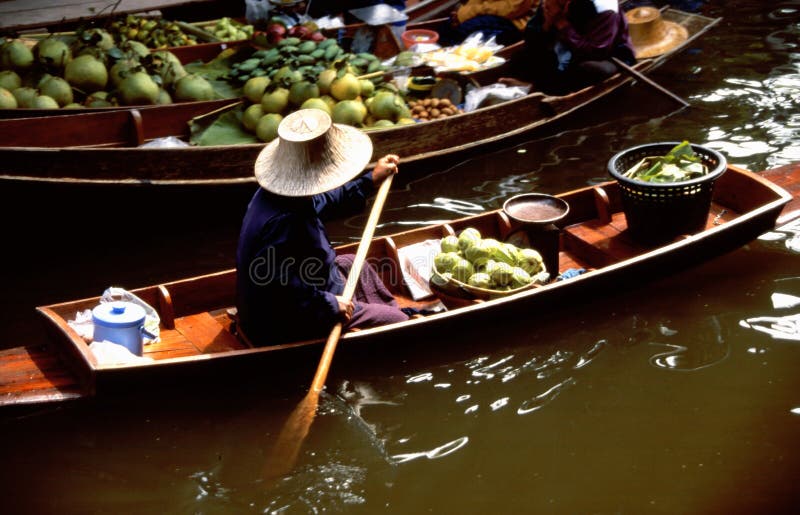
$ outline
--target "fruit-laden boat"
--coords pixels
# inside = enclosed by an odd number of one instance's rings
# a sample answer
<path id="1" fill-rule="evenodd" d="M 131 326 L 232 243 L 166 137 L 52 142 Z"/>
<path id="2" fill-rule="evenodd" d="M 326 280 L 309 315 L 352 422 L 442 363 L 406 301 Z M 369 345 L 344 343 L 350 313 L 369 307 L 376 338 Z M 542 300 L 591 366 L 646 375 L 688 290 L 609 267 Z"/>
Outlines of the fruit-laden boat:
<path id="1" fill-rule="evenodd" d="M 499 319 L 514 320 L 517 315 L 528 323 L 543 323 L 548 310 L 567 308 L 603 289 L 670 273 L 741 246 L 765 232 L 800 215 L 800 164 L 782 169 L 775 175 L 795 196 L 757 174 L 729 165 L 716 181 L 704 228 L 658 245 L 644 244 L 629 234 L 619 184 L 613 181 L 556 195 L 568 204 L 568 213 L 552 228 L 529 231 L 502 209 L 372 239 L 367 262 L 380 263 L 379 274 L 401 306 L 424 309 L 443 305 L 447 309 L 399 323 L 343 334 L 336 360 L 363 354 L 376 361 L 397 342 L 406 350 L 416 342 L 435 341 L 437 335 L 467 330 Z M 311 377 L 324 341 L 304 341 L 269 347 L 251 348 L 232 333 L 235 290 L 234 269 L 131 290 L 134 294 L 159 312 L 161 341 L 143 346 L 146 363 L 102 364 L 70 323 L 80 313 L 99 305 L 97 297 L 38 307 L 49 334 L 48 342 L 0 351 L 0 405 L 21 405 L 101 396 L 126 391 L 145 391 L 148 386 L 179 383 L 185 385 L 237 385 L 251 371 L 255 377 L 275 379 Z M 420 274 L 409 273 L 408 258 L 420 254 L 413 250 L 449 235 L 459 234 L 466 228 L 475 228 L 485 237 L 503 241 L 520 241 L 519 234 L 528 234 L 528 243 L 541 253 L 552 277 L 582 268 L 586 272 L 570 278 L 546 281 L 543 285 L 488 299 L 473 298 L 434 288 L 430 297 L 412 296 L 413 286 L 425 285 L 423 267 L 415 268 Z M 355 253 L 354 244 L 337 247 L 337 253 Z"/>
<path id="2" fill-rule="evenodd" d="M 205 12 L 223 16 L 232 11 L 241 12 L 241 4 L 237 3 L 235 9 L 231 7 L 232 3 L 218 0 L 123 0 L 115 4 L 101 5 L 94 1 L 58 2 L 39 0 L 5 0 L 0 7 L 0 26 L 6 31 L 16 31 L 36 29 L 47 27 L 56 29 L 67 24 L 73 24 L 92 20 L 96 21 L 122 14 L 131 14 L 160 11 L 171 13 L 191 14 L 196 21 Z M 440 16 L 446 16 L 458 0 L 421 0 L 409 4 L 405 11 L 410 20 L 425 20 Z"/>
<path id="3" fill-rule="evenodd" d="M 149 141 L 172 136 L 184 141 L 190 138 L 190 130 L 186 123 L 198 113 L 190 114 L 176 106 L 141 109 L 126 116 L 97 113 L 68 115 L 44 120 L 33 118 L 0 121 L 0 179 L 35 181 L 132 184 L 202 184 L 215 185 L 252 181 L 252 165 L 263 144 L 254 143 L 230 145 L 187 146 L 180 148 L 144 148 L 137 146 L 140 140 Z M 599 83 L 562 96 L 549 96 L 535 90 L 522 97 L 439 119 L 369 130 L 376 157 L 390 152 L 400 155 L 406 164 L 503 141 L 507 138 L 546 128 L 550 124 L 573 114 L 632 82 L 634 78 L 626 72 L 617 74 Z M 719 20 L 666 8 L 661 17 L 686 29 L 687 39 L 667 53 L 642 59 L 634 67 L 640 74 L 652 69 L 689 45 Z M 492 85 L 503 72 L 502 66 L 470 74 L 469 80 L 475 84 Z M 169 124 L 151 121 L 156 110 L 173 112 L 175 119 Z M 91 125 L 95 129 L 82 135 L 79 141 L 65 141 L 64 136 L 85 131 Z M 142 138 L 119 137 L 132 131 Z"/>
<path id="4" fill-rule="evenodd" d="M 118 60 L 120 55 L 136 58 L 152 76 L 159 75 L 162 70 L 155 63 L 142 61 L 141 51 L 149 51 L 157 55 L 164 50 L 172 54 L 168 60 L 177 59 L 182 66 L 224 61 L 223 66 L 230 65 L 229 57 L 233 60 L 241 60 L 249 57 L 257 50 L 272 47 L 275 43 L 267 39 L 266 33 L 259 32 L 251 39 L 228 41 L 209 41 L 211 34 L 201 35 L 198 44 L 146 49 L 142 44 L 135 47 L 117 43 L 117 50 L 104 48 L 101 53 L 112 55 L 114 60 Z M 383 60 L 394 56 L 403 49 L 403 44 L 389 25 L 364 28 L 366 24 L 355 24 L 320 30 L 322 37 L 335 40 L 349 50 L 354 35 L 363 29 L 371 37 L 370 52 Z M 426 0 L 408 8 L 408 29 L 438 29 L 449 22 L 449 18 L 426 18 L 452 6 L 455 0 Z M 57 40 L 75 51 L 79 41 L 85 41 L 85 46 L 100 45 L 96 40 L 103 38 L 90 30 L 79 35 L 75 32 L 28 34 L 18 41 L 29 47 L 35 53 L 42 40 Z M 46 117 L 76 114 L 72 108 L 27 106 L 15 108 L 0 107 L 0 119 Z M 152 105 L 145 103 L 89 103 L 88 98 L 79 106 L 81 114 L 129 109 L 160 108 L 162 104 Z M 219 70 L 201 70 L 201 74 L 215 83 L 215 95 L 220 98 L 237 98 L 241 93 L 241 87 L 217 77 Z M 63 75 L 64 70 L 55 70 L 48 65 L 43 69 L 35 67 L 25 71 L 23 86 L 30 86 L 52 74 Z M 190 34 L 203 33 L 201 29 L 185 22 L 173 22 L 183 32 Z M 68 50 L 59 46 L 49 45 L 44 62 Z M 499 50 L 498 55 L 503 56 L 513 52 L 518 45 Z M 162 88 L 169 90 L 167 75 L 161 75 Z M 109 61 L 107 70 L 111 76 L 117 74 Z M 313 35 L 306 30 L 303 37 L 309 39 Z M 36 89 L 45 94 L 44 90 L 37 85 Z M 136 18 L 143 21 L 148 18 Z"/>

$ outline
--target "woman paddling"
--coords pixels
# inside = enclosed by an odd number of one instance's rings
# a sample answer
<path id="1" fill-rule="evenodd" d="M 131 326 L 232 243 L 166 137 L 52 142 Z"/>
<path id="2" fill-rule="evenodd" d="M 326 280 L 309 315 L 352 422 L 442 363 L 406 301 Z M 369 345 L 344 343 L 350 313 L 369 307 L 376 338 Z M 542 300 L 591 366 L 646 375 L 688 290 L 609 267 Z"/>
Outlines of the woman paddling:
<path id="1" fill-rule="evenodd" d="M 367 198 L 386 177 L 397 172 L 398 156 L 390 154 L 380 158 L 372 172 L 362 173 L 372 156 L 372 142 L 361 130 L 333 122 L 322 110 L 306 109 L 289 114 L 279 125 L 278 138 L 266 146 L 258 156 L 255 166 L 255 175 L 260 187 L 250 202 L 242 224 L 237 251 L 237 306 L 240 329 L 249 341 L 256 345 L 270 345 L 300 340 L 324 337 L 338 321 L 343 320 L 347 329 L 380 325 L 406 320 L 408 316 L 401 310 L 372 267 L 365 265 L 353 303 L 340 297 L 353 256 L 335 256 L 323 224 L 323 220 L 355 213 L 363 209 Z"/>

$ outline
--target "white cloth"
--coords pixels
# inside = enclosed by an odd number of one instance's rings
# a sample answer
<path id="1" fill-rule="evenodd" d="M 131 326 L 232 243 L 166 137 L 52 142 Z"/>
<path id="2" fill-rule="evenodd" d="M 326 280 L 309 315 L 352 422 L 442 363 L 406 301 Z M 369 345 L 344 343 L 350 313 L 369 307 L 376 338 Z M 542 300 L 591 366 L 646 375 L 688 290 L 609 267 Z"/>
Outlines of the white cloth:
<path id="1" fill-rule="evenodd" d="M 595 6 L 598 13 L 601 13 L 609 10 L 614 12 L 618 12 L 618 0 L 592 0 Z"/>

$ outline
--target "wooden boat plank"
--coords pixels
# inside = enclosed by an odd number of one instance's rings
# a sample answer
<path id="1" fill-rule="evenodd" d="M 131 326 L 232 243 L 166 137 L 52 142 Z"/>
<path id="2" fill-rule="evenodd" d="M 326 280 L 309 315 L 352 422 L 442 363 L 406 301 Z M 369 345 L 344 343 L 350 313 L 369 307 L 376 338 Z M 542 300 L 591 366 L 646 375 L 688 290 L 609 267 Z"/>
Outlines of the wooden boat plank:
<path id="1" fill-rule="evenodd" d="M 3 372 L 0 376 L 0 406 L 78 399 L 89 395 L 70 367 L 66 366 L 58 354 L 50 346 L 32 345 L 3 350 L 0 354 L 0 368 Z"/>
<path id="2" fill-rule="evenodd" d="M 180 318 L 175 321 L 176 329 L 190 341 L 199 354 L 206 354 L 225 351 L 238 350 L 247 348 L 208 312 L 201 312 L 196 314 Z"/>

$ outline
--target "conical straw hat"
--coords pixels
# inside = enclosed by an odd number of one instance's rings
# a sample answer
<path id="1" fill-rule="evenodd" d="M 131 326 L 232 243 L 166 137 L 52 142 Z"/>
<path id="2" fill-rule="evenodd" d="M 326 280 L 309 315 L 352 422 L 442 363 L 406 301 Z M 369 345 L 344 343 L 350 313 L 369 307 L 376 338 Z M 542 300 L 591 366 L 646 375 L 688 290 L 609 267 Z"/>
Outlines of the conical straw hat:
<path id="1" fill-rule="evenodd" d="M 287 115 L 279 124 L 278 137 L 267 145 L 260 153 L 255 164 L 255 176 L 261 187 L 276 194 L 293 197 L 308 196 L 325 192 L 342 185 L 362 172 L 372 157 L 372 143 L 368 136 L 355 127 L 339 124 L 334 124 L 328 114 L 318 109 L 302 109 Z"/>
<path id="2" fill-rule="evenodd" d="M 637 7 L 626 12 L 626 18 L 628 23 L 631 40 L 634 47 L 636 58 L 640 59 L 654 57 L 664 54 L 678 46 L 688 38 L 688 32 L 686 28 L 676 23 L 664 20 L 659 9 L 654 7 Z"/>

